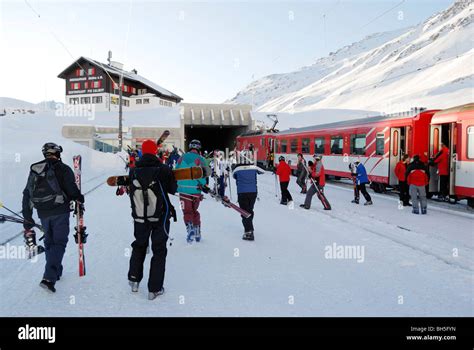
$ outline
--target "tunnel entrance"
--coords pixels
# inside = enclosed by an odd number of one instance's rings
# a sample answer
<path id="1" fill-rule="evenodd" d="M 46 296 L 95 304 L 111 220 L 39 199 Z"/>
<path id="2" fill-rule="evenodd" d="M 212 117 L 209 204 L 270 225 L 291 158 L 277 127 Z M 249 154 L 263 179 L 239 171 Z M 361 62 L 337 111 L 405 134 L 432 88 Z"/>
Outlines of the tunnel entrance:
<path id="1" fill-rule="evenodd" d="M 234 148 L 236 137 L 248 130 L 247 126 L 185 126 L 185 149 L 187 152 L 189 142 L 194 139 L 200 140 L 202 145 L 202 152 L 206 151 L 210 152 L 217 149 L 224 151 L 227 147 L 231 152 Z"/>

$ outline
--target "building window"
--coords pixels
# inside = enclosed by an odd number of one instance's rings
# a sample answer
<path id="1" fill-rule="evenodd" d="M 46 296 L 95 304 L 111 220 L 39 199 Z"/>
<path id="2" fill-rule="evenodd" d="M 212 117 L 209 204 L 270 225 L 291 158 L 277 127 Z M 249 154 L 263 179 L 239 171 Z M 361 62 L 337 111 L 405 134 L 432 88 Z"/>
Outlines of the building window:
<path id="1" fill-rule="evenodd" d="M 142 104 L 142 99 L 136 99 L 136 104 Z"/>
<path id="2" fill-rule="evenodd" d="M 93 96 L 92 99 L 92 103 L 97 104 L 102 103 L 103 99 L 102 100 L 102 96 Z"/>
<path id="3" fill-rule="evenodd" d="M 341 136 L 332 136 L 330 145 L 331 147 L 331 154 L 342 154 L 343 150 L 343 137 Z"/>
<path id="4" fill-rule="evenodd" d="M 90 76 L 94 76 L 96 72 L 95 69 L 95 67 L 91 67 L 93 68 L 88 68 L 88 75 Z"/>
<path id="5" fill-rule="evenodd" d="M 134 86 L 132 89 L 132 93 L 135 94 L 136 94 L 136 89 Z"/>
<path id="6" fill-rule="evenodd" d="M 79 104 L 79 98 L 69 98 L 69 104 L 70 104 L 74 105 Z"/>
<path id="7" fill-rule="evenodd" d="M 147 98 L 146 98 L 144 99 L 143 100 L 143 104 L 149 104 L 150 102 L 151 101 Z"/>
<path id="8" fill-rule="evenodd" d="M 85 82 L 84 83 L 84 89 L 89 89 L 89 82 L 87 81 Z"/>
<path id="9" fill-rule="evenodd" d="M 76 77 L 84 76 L 84 70 L 82 69 L 76 69 Z"/>
<path id="10" fill-rule="evenodd" d="M 81 97 L 80 99 L 80 103 L 83 104 L 90 104 L 91 100 L 91 98 L 89 97 Z"/>
<path id="11" fill-rule="evenodd" d="M 98 80 L 100 81 L 96 81 L 92 82 L 92 88 L 101 88 L 102 86 L 102 81 Z"/>
<path id="12" fill-rule="evenodd" d="M 385 142 L 385 138 L 384 133 L 377 133 L 376 138 L 376 155 L 384 155 Z"/>
<path id="13" fill-rule="evenodd" d="M 81 85 L 78 81 L 77 83 L 71 83 L 70 86 L 71 90 L 76 90 L 80 89 Z"/>
<path id="14" fill-rule="evenodd" d="M 117 90 L 118 88 L 118 84 L 114 82 L 112 83 L 113 85 L 113 90 Z"/>
<path id="15" fill-rule="evenodd" d="M 467 158 L 472 159 L 474 159 L 474 126 L 469 126 L 467 129 Z"/>
<path id="16" fill-rule="evenodd" d="M 315 138 L 314 141 L 315 148 L 314 152 L 318 154 L 324 154 L 324 148 L 325 142 L 324 137 L 317 137 L 319 138 Z"/>
<path id="17" fill-rule="evenodd" d="M 122 90 L 124 92 L 128 92 L 129 88 L 127 85 L 123 85 Z"/>
<path id="18" fill-rule="evenodd" d="M 128 107 L 129 107 L 130 103 L 130 101 L 125 99 L 122 99 L 122 105 Z"/>
<path id="19" fill-rule="evenodd" d="M 140 94 L 146 94 L 147 92 L 147 90 L 145 89 L 138 89 L 138 94 L 142 95 Z"/>
<path id="20" fill-rule="evenodd" d="M 365 134 L 353 134 L 355 135 L 351 135 L 350 153 L 356 155 L 365 155 L 366 138 Z"/>
<path id="21" fill-rule="evenodd" d="M 281 153 L 286 153 L 287 151 L 287 140 L 285 139 L 286 140 L 281 140 Z"/>

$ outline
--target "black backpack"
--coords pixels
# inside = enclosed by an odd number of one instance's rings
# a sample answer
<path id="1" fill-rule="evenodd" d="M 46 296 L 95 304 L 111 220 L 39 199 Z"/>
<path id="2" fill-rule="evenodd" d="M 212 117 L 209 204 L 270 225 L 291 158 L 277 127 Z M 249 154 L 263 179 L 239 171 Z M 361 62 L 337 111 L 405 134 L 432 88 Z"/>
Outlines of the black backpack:
<path id="1" fill-rule="evenodd" d="M 147 222 L 154 223 L 158 222 L 163 215 L 165 202 L 166 198 L 161 184 L 158 177 L 160 170 L 158 167 L 144 167 L 140 168 L 134 168 L 130 173 L 130 195 L 132 211 L 132 216 L 136 222 L 143 223 Z"/>
<path id="2" fill-rule="evenodd" d="M 36 209 L 43 210 L 50 210 L 62 206 L 67 200 L 67 196 L 61 188 L 55 172 L 54 166 L 42 160 L 41 162 L 33 164 L 30 168 L 30 176 L 31 176 L 28 189 L 29 191 L 30 199 Z"/>

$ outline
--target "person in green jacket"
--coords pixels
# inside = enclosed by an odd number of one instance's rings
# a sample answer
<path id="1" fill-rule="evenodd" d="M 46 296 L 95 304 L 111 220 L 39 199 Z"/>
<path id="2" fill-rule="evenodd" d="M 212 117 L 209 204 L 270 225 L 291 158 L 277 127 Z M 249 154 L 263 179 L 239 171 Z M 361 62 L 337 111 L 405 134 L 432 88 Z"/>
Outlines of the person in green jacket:
<path id="1" fill-rule="evenodd" d="M 201 193 L 200 186 L 206 186 L 206 181 L 205 177 L 200 179 L 192 180 L 178 180 L 178 191 L 180 194 L 181 207 L 184 215 L 184 222 L 186 226 L 187 234 L 187 242 L 192 243 L 193 241 L 200 242 L 201 238 L 201 227 L 200 214 L 198 210 L 201 201 L 203 197 Z M 201 142 L 198 140 L 192 140 L 189 145 L 189 151 L 180 157 L 176 165 L 175 169 L 195 167 L 195 166 L 206 167 L 206 160 L 199 154 L 201 147 Z"/>

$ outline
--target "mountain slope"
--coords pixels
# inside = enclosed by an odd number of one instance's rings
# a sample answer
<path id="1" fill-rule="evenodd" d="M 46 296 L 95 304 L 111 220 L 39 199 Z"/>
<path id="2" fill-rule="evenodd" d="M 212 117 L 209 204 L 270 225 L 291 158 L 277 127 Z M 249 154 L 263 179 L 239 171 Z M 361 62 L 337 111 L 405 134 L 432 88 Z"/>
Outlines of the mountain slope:
<path id="1" fill-rule="evenodd" d="M 442 108 L 473 101 L 474 70 L 473 65 L 474 52 L 472 42 L 473 27 L 472 22 L 473 4 L 467 1 L 457 1 L 449 8 L 431 17 L 419 25 L 410 28 L 384 33 L 377 33 L 318 60 L 312 65 L 293 72 L 268 76 L 253 82 L 228 102 L 237 103 L 253 103 L 259 111 L 299 112 L 323 108 L 336 108 L 378 110 L 388 112 L 402 110 L 415 106 L 425 106 L 431 108 Z"/>

